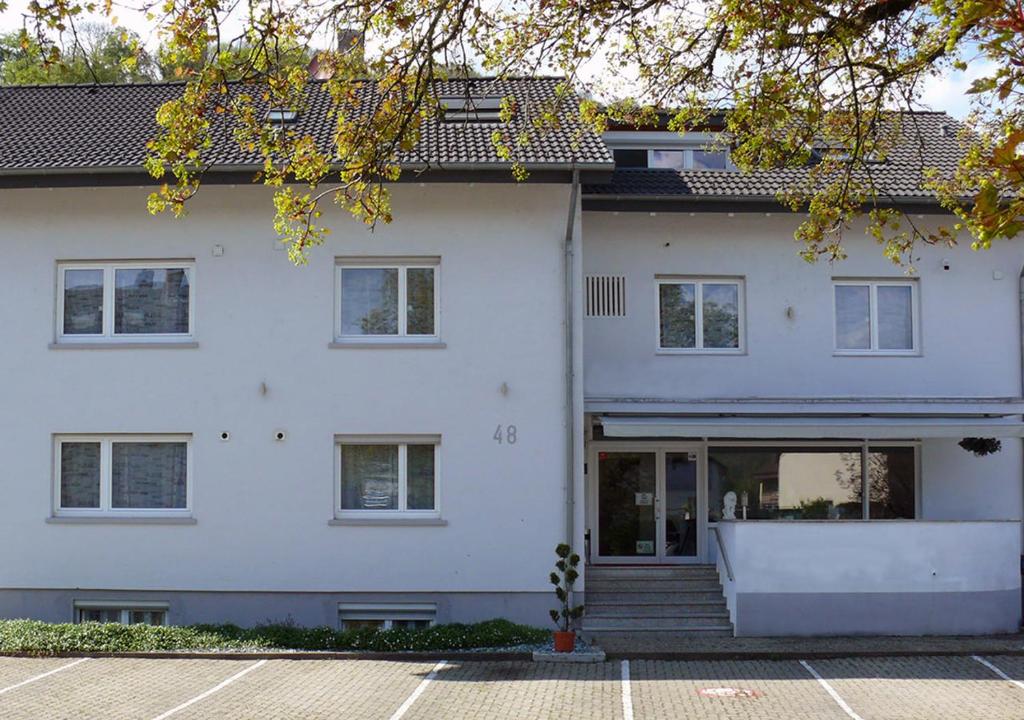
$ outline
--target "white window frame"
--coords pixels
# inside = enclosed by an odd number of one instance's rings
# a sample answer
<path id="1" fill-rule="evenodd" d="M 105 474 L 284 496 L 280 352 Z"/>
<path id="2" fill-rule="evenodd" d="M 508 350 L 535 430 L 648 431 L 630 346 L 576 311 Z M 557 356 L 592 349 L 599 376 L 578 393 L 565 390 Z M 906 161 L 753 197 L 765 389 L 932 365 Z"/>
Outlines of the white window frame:
<path id="1" fill-rule="evenodd" d="M 746 333 L 745 278 L 724 276 L 718 277 L 704 276 L 660 275 L 655 277 L 655 330 L 656 350 L 657 354 L 710 354 L 741 355 L 746 353 L 745 337 Z M 738 287 L 737 303 L 738 307 L 738 348 L 704 348 L 703 307 L 703 288 L 704 284 L 732 284 Z M 695 348 L 686 348 L 664 347 L 661 343 L 661 285 L 691 284 L 695 286 Z"/>
<path id="2" fill-rule="evenodd" d="M 410 620 L 429 620 L 429 626 L 435 626 L 437 607 L 435 603 L 338 603 L 338 621 L 340 629 L 345 630 L 345 624 L 346 620 L 357 621 L 370 621 L 379 620 L 383 621 L 382 630 L 388 630 L 393 628 L 396 621 Z"/>
<path id="3" fill-rule="evenodd" d="M 60 344 L 91 343 L 129 344 L 148 343 L 191 343 L 195 337 L 196 279 L 194 259 L 170 259 L 160 258 L 149 260 L 115 261 L 58 261 L 57 266 L 57 283 L 56 342 Z M 115 274 L 117 270 L 164 269 L 183 268 L 186 272 L 189 284 L 189 309 L 188 313 L 189 331 L 185 333 L 118 333 L 114 332 Z M 64 334 L 65 272 L 69 270 L 101 270 L 103 274 L 103 305 L 102 332 L 98 334 Z"/>
<path id="4" fill-rule="evenodd" d="M 144 518 L 192 518 L 193 480 L 193 466 L 192 435 L 183 434 L 60 434 L 53 437 L 53 516 L 61 517 L 117 518 L 121 517 Z M 133 443 L 169 442 L 186 444 L 186 508 L 112 508 L 112 444 L 117 443 Z M 64 442 L 73 443 L 100 443 L 100 502 L 98 508 L 61 508 L 61 446 Z"/>
<path id="5" fill-rule="evenodd" d="M 338 344 L 441 344 L 440 282 L 441 257 L 377 257 L 369 258 L 340 257 L 335 259 L 334 341 Z M 342 306 L 343 292 L 342 283 L 343 269 L 360 269 L 397 270 L 399 278 L 398 297 L 398 333 L 393 335 L 342 334 Z M 434 331 L 433 335 L 408 334 L 407 272 L 411 269 L 433 269 L 434 287 Z"/>
<path id="6" fill-rule="evenodd" d="M 72 618 L 75 625 L 83 622 L 80 617 L 80 610 L 97 610 L 116 611 L 120 613 L 119 624 L 130 625 L 130 613 L 134 611 L 145 612 L 162 612 L 164 616 L 163 626 L 169 625 L 169 604 L 164 602 L 140 601 L 136 602 L 115 600 L 74 600 L 72 604 Z"/>
<path id="7" fill-rule="evenodd" d="M 335 499 L 335 519 L 358 518 L 441 518 L 441 435 L 335 435 L 335 468 L 334 477 Z M 398 498 L 399 506 L 397 510 L 342 509 L 342 448 L 347 445 L 398 445 Z M 434 445 L 434 509 L 425 510 L 407 508 L 408 472 L 407 448 L 411 445 Z"/>
<path id="8" fill-rule="evenodd" d="M 920 356 L 920 326 L 919 289 L 917 281 L 904 279 L 896 280 L 845 278 L 834 278 L 832 285 L 833 346 L 835 355 L 842 356 Z M 879 347 L 878 332 L 878 310 L 877 289 L 885 286 L 910 287 L 911 293 L 912 349 L 884 349 Z M 837 288 L 842 286 L 853 287 L 869 287 L 869 311 L 870 349 L 841 349 L 838 344 L 838 315 Z"/>

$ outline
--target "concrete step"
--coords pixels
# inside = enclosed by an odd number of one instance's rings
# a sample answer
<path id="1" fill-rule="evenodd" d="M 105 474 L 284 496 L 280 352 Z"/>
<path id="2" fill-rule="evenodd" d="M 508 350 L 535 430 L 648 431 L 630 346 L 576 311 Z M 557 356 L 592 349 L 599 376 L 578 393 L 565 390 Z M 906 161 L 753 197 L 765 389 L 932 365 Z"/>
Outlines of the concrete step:
<path id="1" fill-rule="evenodd" d="M 589 578 L 586 583 L 585 590 L 588 594 L 596 592 L 683 592 L 688 591 L 723 592 L 717 578 L 677 579 L 602 579 Z"/>
<path id="2" fill-rule="evenodd" d="M 675 591 L 652 591 L 642 588 L 631 590 L 594 591 L 588 588 L 584 599 L 586 604 L 619 604 L 623 603 L 634 604 L 652 603 L 671 604 L 689 604 L 694 602 L 713 601 L 719 602 L 723 601 L 722 590 L 718 587 L 701 590 Z"/>
<path id="3" fill-rule="evenodd" d="M 676 566 L 639 566 L 635 567 L 609 566 L 596 566 L 592 565 L 587 567 L 585 574 L 588 580 L 609 579 L 680 579 L 713 578 L 718 579 L 718 572 L 716 566 L 706 565 Z"/>
<path id="4" fill-rule="evenodd" d="M 683 604 L 646 604 L 642 605 L 630 604 L 617 604 L 613 605 L 597 604 L 586 604 L 586 618 L 665 618 L 688 617 L 708 617 L 729 618 L 729 613 L 723 600 L 717 603 Z"/>
<path id="5" fill-rule="evenodd" d="M 606 630 L 639 631 L 643 632 L 685 630 L 694 628 L 715 627 L 731 627 L 728 616 L 714 615 L 710 616 L 662 617 L 601 617 L 585 616 L 582 621 L 581 627 L 586 630 L 602 631 Z"/>
<path id="6" fill-rule="evenodd" d="M 695 627 L 683 629 L 675 629 L 654 628 L 622 630 L 618 629 L 582 628 L 580 632 L 585 640 L 604 648 L 609 646 L 613 643 L 629 643 L 642 649 L 645 638 L 649 638 L 653 640 L 656 636 L 659 647 L 664 647 L 666 643 L 677 641 L 681 643 L 681 647 L 685 647 L 685 642 L 696 637 L 732 637 L 734 633 L 730 623 L 711 626 Z"/>

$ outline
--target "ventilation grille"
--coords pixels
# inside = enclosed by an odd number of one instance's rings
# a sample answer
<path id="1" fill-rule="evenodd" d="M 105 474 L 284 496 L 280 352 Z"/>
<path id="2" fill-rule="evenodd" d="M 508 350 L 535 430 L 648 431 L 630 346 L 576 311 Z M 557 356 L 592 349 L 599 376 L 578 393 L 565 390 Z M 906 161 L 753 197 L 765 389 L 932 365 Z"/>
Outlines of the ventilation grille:
<path id="1" fill-rule="evenodd" d="M 585 291 L 586 295 L 585 308 L 585 316 L 590 317 L 622 317 L 626 316 L 625 297 L 625 276 L 597 275 L 587 275 L 585 279 Z"/>

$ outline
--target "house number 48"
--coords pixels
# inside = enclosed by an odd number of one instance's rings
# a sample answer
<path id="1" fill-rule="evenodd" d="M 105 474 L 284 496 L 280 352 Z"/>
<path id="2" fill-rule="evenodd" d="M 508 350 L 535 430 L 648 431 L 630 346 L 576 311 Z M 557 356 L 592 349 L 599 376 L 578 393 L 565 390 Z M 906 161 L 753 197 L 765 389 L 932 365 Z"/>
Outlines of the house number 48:
<path id="1" fill-rule="evenodd" d="M 509 444 L 516 444 L 517 440 L 517 426 L 513 424 L 505 426 L 499 424 L 496 428 L 493 438 L 498 444 L 508 443 Z"/>

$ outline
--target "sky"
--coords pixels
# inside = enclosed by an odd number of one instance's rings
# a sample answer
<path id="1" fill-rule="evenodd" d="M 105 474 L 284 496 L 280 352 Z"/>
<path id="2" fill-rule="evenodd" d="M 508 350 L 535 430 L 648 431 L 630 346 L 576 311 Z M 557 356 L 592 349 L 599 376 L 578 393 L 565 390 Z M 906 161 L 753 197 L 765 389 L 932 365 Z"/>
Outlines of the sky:
<path id="1" fill-rule="evenodd" d="M 963 118 L 970 112 L 970 98 L 965 92 L 974 79 L 983 75 L 990 66 L 989 62 L 982 60 L 974 60 L 969 62 L 967 70 L 963 72 L 950 69 L 938 76 L 928 78 L 923 82 L 922 109 L 944 111 L 959 119 Z M 156 46 L 157 40 L 152 23 L 141 13 L 123 8 L 115 11 L 117 22 L 139 34 L 147 46 Z M 21 29 L 28 0 L 10 0 L 8 10 L 0 14 L 0 33 Z M 228 22 L 226 28 L 228 36 L 233 31 L 237 34 L 241 24 Z M 98 22 L 110 22 L 103 18 L 97 17 Z"/>

